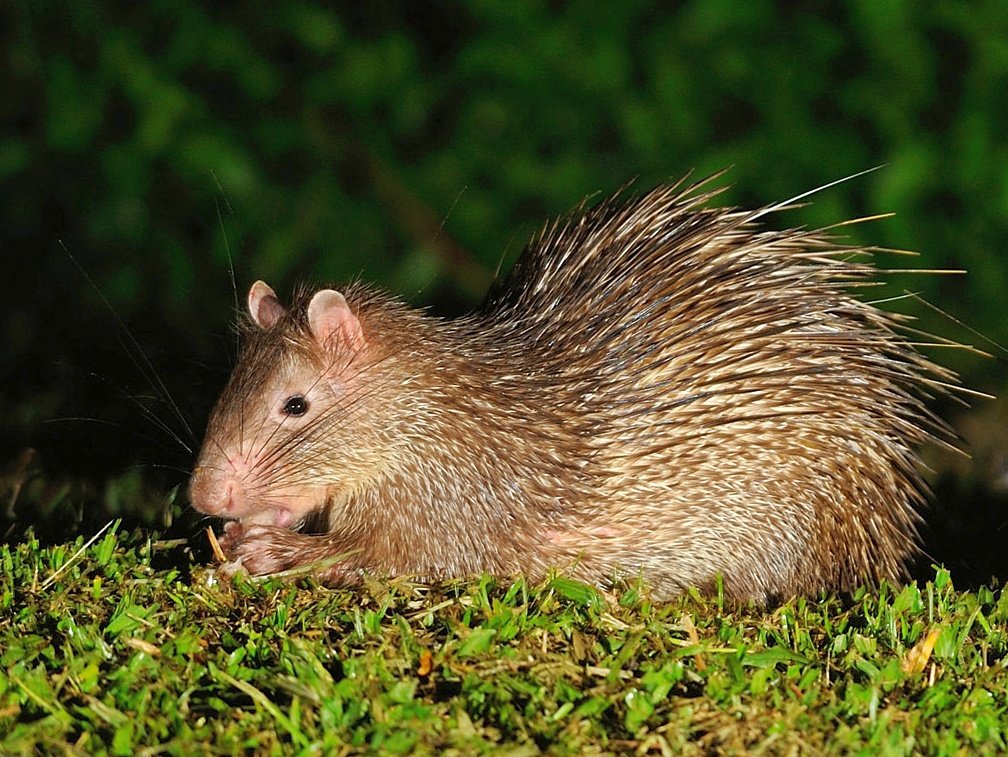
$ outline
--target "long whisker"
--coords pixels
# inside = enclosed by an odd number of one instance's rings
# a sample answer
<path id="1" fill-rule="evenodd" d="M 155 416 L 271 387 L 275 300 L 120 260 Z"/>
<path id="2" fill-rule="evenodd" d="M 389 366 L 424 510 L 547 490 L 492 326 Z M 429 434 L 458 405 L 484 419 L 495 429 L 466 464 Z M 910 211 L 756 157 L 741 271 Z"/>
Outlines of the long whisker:
<path id="1" fill-rule="evenodd" d="M 179 407 L 158 374 L 146 353 L 135 338 L 104 293 L 86 270 L 60 239 L 59 245 L 84 278 L 90 284 L 118 325 L 121 333 L 125 335 L 132 349 L 126 349 L 127 353 L 142 375 L 168 404 L 174 411 L 189 438 L 194 440 L 195 436 Z M 189 446 L 183 444 L 188 452 L 192 451 Z M 140 361 L 136 360 L 139 355 Z"/>

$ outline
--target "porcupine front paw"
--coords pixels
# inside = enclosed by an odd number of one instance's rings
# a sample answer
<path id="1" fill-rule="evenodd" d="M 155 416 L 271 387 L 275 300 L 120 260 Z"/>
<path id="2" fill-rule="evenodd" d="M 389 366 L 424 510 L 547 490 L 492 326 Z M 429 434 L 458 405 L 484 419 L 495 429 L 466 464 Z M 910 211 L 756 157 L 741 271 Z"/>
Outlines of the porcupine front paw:
<path id="1" fill-rule="evenodd" d="M 220 547 L 229 561 L 220 569 L 228 575 L 243 570 L 253 576 L 267 576 L 291 569 L 305 567 L 308 573 L 326 584 L 343 585 L 356 581 L 356 569 L 342 561 L 333 562 L 332 558 L 337 556 L 330 540 L 323 536 L 302 534 L 278 527 L 259 524 L 245 525 L 234 520 L 225 525 L 224 532 L 219 538 Z M 317 571 L 311 568 L 317 564 Z"/>
<path id="2" fill-rule="evenodd" d="M 297 535 L 284 529 L 260 525 L 244 525 L 236 521 L 232 521 L 225 524 L 224 532 L 219 539 L 220 545 L 229 562 L 223 567 L 224 573 L 233 573 L 243 569 L 250 575 L 261 576 L 277 573 L 292 567 L 296 561 L 287 537 Z"/>

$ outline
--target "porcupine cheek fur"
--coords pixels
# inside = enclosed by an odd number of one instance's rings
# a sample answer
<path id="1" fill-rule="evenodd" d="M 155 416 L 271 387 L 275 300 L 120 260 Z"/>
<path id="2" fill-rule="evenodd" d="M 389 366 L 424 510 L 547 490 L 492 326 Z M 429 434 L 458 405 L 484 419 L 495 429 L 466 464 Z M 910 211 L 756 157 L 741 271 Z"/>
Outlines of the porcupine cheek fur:
<path id="1" fill-rule="evenodd" d="M 298 460 L 288 457 L 280 463 L 271 461 L 273 446 L 257 439 L 253 439 L 241 449 L 229 449 L 213 443 L 207 444 L 194 470 L 190 485 L 190 500 L 196 510 L 205 514 L 250 524 L 260 524 L 288 528 L 297 526 L 308 514 L 325 504 L 328 487 L 317 482 Z"/>

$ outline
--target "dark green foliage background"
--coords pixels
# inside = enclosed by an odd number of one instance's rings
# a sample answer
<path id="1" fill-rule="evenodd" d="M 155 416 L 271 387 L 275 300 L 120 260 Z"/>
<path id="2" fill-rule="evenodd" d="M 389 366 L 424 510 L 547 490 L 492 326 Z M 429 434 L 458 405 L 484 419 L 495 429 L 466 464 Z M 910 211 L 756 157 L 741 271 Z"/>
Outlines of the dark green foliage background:
<path id="1" fill-rule="evenodd" d="M 309 2 L 172 3 L 7 2 L 0 6 L 4 97 L 0 101 L 0 248 L 4 257 L 0 459 L 7 460 L 26 444 L 39 445 L 45 466 L 97 477 L 135 462 L 176 466 L 167 476 L 179 482 L 192 456 L 147 420 L 135 403 L 145 402 L 191 446 L 233 356 L 234 305 L 227 253 L 233 257 L 239 301 L 252 279 L 266 278 L 282 293 L 299 280 L 365 278 L 448 315 L 476 304 L 502 258 L 509 262 L 540 223 L 595 193 L 608 194 L 635 177 L 637 187 L 732 166 L 726 202 L 750 205 L 773 202 L 876 165 L 884 169 L 818 194 L 812 206 L 772 219 L 777 225 L 827 225 L 847 218 L 892 211 L 896 217 L 850 229 L 853 241 L 922 251 L 921 260 L 884 259 L 882 265 L 969 269 L 967 277 L 918 276 L 899 282 L 1001 344 L 1008 343 L 1003 301 L 1008 281 L 1008 4 L 1002 2 L 687 2 L 659 9 L 648 3 L 527 2 L 347 3 L 333 8 Z M 126 339 L 98 289 L 144 348 L 193 429 L 190 435 L 135 367 Z M 942 353 L 974 386 L 998 389 L 1005 360 L 970 361 Z M 927 326 L 959 341 L 977 341 L 970 332 L 919 307 Z M 92 288 L 69 257 L 73 255 L 98 285 Z M 98 423 L 44 422 L 79 415 Z"/>

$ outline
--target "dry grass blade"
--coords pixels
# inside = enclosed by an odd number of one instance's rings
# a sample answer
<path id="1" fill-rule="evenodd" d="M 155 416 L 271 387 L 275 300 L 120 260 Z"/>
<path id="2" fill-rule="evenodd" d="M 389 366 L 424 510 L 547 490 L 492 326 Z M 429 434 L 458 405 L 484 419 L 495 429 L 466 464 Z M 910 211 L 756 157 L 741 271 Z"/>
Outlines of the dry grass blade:
<path id="1" fill-rule="evenodd" d="M 39 588 L 43 592 L 56 581 L 60 575 L 77 562 L 91 545 L 105 533 L 116 521 L 111 520 L 82 545 L 65 563 L 45 580 Z"/>

